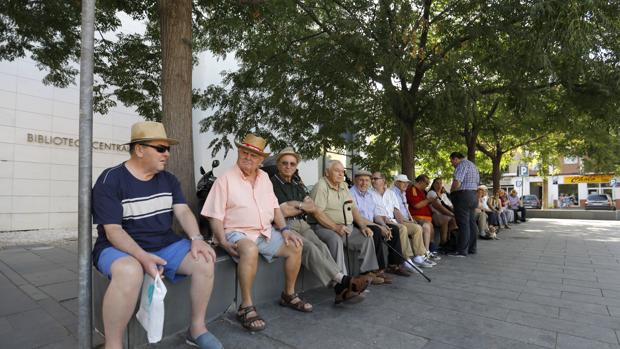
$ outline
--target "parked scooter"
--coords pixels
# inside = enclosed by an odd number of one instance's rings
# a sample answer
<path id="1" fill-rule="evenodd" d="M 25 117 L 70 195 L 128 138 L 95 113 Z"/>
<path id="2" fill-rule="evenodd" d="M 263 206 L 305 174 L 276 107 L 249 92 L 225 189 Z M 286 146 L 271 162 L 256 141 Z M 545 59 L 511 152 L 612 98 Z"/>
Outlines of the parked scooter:
<path id="1" fill-rule="evenodd" d="M 202 176 L 197 185 L 196 190 L 196 194 L 198 198 L 198 203 L 200 210 L 203 207 L 207 197 L 216 179 L 213 172 L 214 169 L 219 166 L 219 160 L 213 160 L 210 171 L 206 172 L 202 166 L 200 168 L 200 172 Z M 212 233 L 210 229 L 208 220 L 204 217 L 200 215 L 199 222 L 199 227 L 202 235 L 205 236 L 206 240 L 209 241 L 212 239 Z"/>

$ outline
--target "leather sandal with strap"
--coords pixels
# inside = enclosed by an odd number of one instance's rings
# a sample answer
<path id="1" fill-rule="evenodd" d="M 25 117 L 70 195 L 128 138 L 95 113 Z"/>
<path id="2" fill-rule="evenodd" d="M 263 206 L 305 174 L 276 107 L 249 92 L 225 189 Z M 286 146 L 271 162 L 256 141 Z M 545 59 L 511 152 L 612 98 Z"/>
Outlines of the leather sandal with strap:
<path id="1" fill-rule="evenodd" d="M 339 304 L 343 302 L 353 303 L 357 303 L 363 301 L 364 297 L 360 294 L 369 286 L 371 282 L 371 278 L 367 276 L 360 275 L 349 279 L 347 288 L 344 288 L 343 290 L 336 294 L 335 300 L 335 304 Z"/>
<path id="2" fill-rule="evenodd" d="M 300 297 L 297 293 L 293 293 L 292 295 L 288 295 L 282 292 L 279 304 L 283 306 L 289 307 L 298 311 L 305 312 L 312 312 L 313 308 L 311 304 Z M 297 298 L 297 302 L 293 302 L 296 300 Z M 309 305 L 309 307 L 306 306 Z"/>
<path id="3" fill-rule="evenodd" d="M 264 330 L 266 326 L 265 322 L 263 318 L 259 316 L 255 306 L 251 305 L 243 308 L 240 304 L 237 314 L 237 318 L 241 323 L 244 328 L 253 332 L 260 331 Z M 254 322 L 261 321 L 264 323 L 262 325 L 258 325 Z M 247 315 L 252 312 L 256 314 L 253 316 L 249 316 Z"/>

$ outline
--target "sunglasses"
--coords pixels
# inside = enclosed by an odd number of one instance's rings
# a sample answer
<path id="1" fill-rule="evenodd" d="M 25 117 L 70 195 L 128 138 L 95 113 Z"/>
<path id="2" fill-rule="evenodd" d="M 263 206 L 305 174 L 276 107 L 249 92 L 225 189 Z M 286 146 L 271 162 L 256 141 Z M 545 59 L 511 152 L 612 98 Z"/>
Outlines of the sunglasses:
<path id="1" fill-rule="evenodd" d="M 281 164 L 284 166 L 289 166 L 293 167 L 297 166 L 297 163 L 295 162 L 281 161 Z"/>
<path id="2" fill-rule="evenodd" d="M 158 145 L 153 145 L 141 143 L 137 143 L 143 146 L 149 147 L 154 149 L 159 153 L 164 153 L 167 151 L 169 152 L 170 150 L 170 146 Z"/>

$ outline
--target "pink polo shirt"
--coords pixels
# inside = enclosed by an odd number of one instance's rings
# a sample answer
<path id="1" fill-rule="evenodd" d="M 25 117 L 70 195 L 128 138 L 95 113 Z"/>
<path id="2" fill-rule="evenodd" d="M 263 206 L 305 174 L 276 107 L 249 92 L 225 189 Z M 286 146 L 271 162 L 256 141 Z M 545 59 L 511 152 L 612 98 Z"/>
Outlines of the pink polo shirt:
<path id="1" fill-rule="evenodd" d="M 206 200 L 201 212 L 203 216 L 215 218 L 223 221 L 225 234 L 235 231 L 244 232 L 254 242 L 261 234 L 269 239 L 271 236 L 272 222 L 274 218 L 274 209 L 279 207 L 278 201 L 273 191 L 273 186 L 266 172 L 258 170 L 254 187 L 236 164 L 232 168 L 217 178 Z"/>

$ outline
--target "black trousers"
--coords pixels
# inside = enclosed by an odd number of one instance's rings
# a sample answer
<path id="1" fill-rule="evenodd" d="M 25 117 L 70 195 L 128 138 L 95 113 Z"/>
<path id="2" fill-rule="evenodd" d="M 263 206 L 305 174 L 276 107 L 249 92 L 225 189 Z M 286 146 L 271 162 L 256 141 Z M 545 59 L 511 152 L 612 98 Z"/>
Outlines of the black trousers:
<path id="1" fill-rule="evenodd" d="M 459 229 L 457 240 L 456 252 L 466 255 L 469 253 L 476 253 L 477 245 L 478 228 L 475 217 L 475 210 L 478 205 L 476 191 L 472 190 L 460 190 L 452 193 L 451 197 L 454 207 L 455 218 Z"/>
<path id="2" fill-rule="evenodd" d="M 384 240 L 381 231 L 380 227 L 376 225 L 370 225 L 368 226 L 373 232 L 373 238 L 375 246 L 375 250 L 378 263 L 380 269 L 385 269 L 386 267 L 385 258 L 382 244 L 385 242 L 392 247 L 402 255 L 402 250 L 398 227 L 393 224 L 390 228 L 392 232 L 392 238 L 388 241 Z M 399 265 L 405 261 L 390 249 L 388 247 L 388 265 Z"/>
<path id="3" fill-rule="evenodd" d="M 520 212 L 521 213 L 520 218 L 521 221 L 524 222 L 526 221 L 526 211 L 525 207 L 521 206 L 518 206 L 518 209 L 512 209 L 512 210 L 514 213 L 514 219 L 515 223 L 519 218 L 519 215 L 516 213 Z"/>

